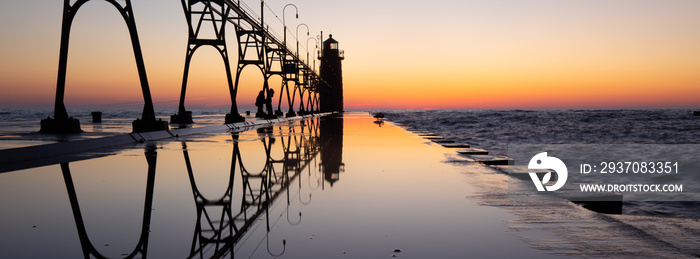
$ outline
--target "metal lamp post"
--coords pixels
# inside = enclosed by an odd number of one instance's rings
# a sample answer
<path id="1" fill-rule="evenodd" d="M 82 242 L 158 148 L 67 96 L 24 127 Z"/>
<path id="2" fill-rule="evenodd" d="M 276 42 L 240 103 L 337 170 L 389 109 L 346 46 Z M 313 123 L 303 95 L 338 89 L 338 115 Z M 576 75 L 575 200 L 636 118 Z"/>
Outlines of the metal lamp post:
<path id="1" fill-rule="evenodd" d="M 297 58 L 299 57 L 299 53 L 298 51 L 299 47 L 299 43 L 298 38 L 299 40 L 298 33 L 299 27 L 303 25 L 304 26 L 306 27 L 307 31 L 307 37 L 309 34 L 309 28 L 306 24 L 302 23 L 298 25 L 296 29 L 296 54 Z"/>
<path id="2" fill-rule="evenodd" d="M 313 39 L 316 43 L 316 49 L 318 46 L 318 40 L 314 37 L 309 37 L 307 40 L 306 44 L 307 56 L 306 63 L 307 61 L 307 66 L 309 65 L 310 61 L 309 57 L 309 53 L 308 49 L 309 50 L 308 46 L 309 40 Z M 312 69 L 314 68 L 312 65 Z"/>
<path id="3" fill-rule="evenodd" d="M 285 15 L 285 9 L 290 6 L 294 7 L 295 11 L 295 18 L 298 19 L 298 8 L 293 4 L 288 4 L 284 6 L 283 11 L 283 17 L 284 35 L 283 43 L 286 49 L 287 45 L 286 44 L 286 35 L 287 31 Z"/>

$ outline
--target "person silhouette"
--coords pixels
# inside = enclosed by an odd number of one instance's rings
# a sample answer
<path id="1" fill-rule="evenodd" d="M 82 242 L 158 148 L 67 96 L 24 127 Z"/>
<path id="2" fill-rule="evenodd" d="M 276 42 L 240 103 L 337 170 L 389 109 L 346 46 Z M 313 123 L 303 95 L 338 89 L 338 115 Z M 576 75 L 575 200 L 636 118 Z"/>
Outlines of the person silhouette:
<path id="1" fill-rule="evenodd" d="M 266 100 L 266 106 L 268 114 L 268 116 L 273 116 L 274 112 L 272 108 L 272 99 L 274 95 L 274 90 L 269 88 Z"/>
<path id="2" fill-rule="evenodd" d="M 257 108 L 257 112 L 256 116 L 260 116 L 264 114 L 263 107 L 265 104 L 266 103 L 265 92 L 264 90 L 261 90 L 256 98 L 255 104 Z"/>

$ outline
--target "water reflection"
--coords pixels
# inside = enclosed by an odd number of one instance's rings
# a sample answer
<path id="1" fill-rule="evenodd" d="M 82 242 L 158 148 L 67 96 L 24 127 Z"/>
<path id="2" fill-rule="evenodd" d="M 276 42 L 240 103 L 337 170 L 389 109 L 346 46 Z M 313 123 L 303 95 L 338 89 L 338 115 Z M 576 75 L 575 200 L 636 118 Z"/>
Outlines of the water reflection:
<path id="1" fill-rule="evenodd" d="M 259 144 L 264 148 L 265 154 L 264 166 L 258 171 L 253 171 L 248 168 L 242 156 L 240 133 L 231 133 L 233 148 L 228 186 L 223 196 L 216 199 L 208 199 L 198 190 L 186 142 L 181 143 L 197 209 L 196 225 L 189 257 L 197 257 L 201 258 L 233 256 L 233 247 L 256 222 L 260 216 L 265 215 L 265 228 L 267 232 L 265 239 L 267 252 L 272 256 L 281 256 L 286 250 L 286 239 L 282 239 L 280 245 L 270 242 L 271 224 L 269 210 L 272 203 L 277 200 L 282 193 L 286 193 L 286 217 L 289 224 L 293 226 L 301 223 L 303 214 L 299 211 L 296 218 L 293 212 L 290 218 L 289 206 L 291 202 L 290 190 L 292 182 L 301 177 L 306 168 L 310 177 L 311 164 L 315 162 L 320 146 L 318 142 L 318 120 L 309 120 L 298 127 L 279 127 L 275 130 L 271 127 L 261 128 L 257 130 Z M 236 172 L 241 176 L 241 192 L 238 198 L 240 206 L 237 210 L 233 210 Z M 301 194 L 301 178 L 298 182 L 298 200 L 304 204 L 311 203 L 311 193 L 307 201 L 303 201 Z M 279 146 L 282 150 L 273 150 Z"/>
<path id="2" fill-rule="evenodd" d="M 326 117 L 321 119 L 320 120 L 320 141 L 322 146 L 321 153 L 321 169 L 323 173 L 325 181 L 329 182 L 331 186 L 340 179 L 340 173 L 345 171 L 345 165 L 343 162 L 342 150 L 343 146 L 343 119 L 340 117 Z"/>
<path id="3" fill-rule="evenodd" d="M 231 205 L 235 163 L 236 153 L 238 149 L 238 144 L 234 140 L 234 151 L 231 166 L 231 170 L 226 191 L 220 198 L 214 199 L 207 199 L 198 189 L 195 179 L 186 142 L 182 142 L 183 153 L 196 207 L 197 215 L 195 231 L 190 252 L 190 257 L 197 255 L 203 256 L 203 250 L 206 246 L 215 245 L 215 251 L 218 251 L 222 245 L 231 240 L 231 236 L 224 236 L 224 231 L 228 229 L 228 233 L 234 233 L 232 211 Z M 220 216 L 217 225 L 210 215 L 209 211 L 220 208 Z"/>
<path id="4" fill-rule="evenodd" d="M 70 160 L 22 165 L 22 170 L 0 174 L 0 230 L 2 258 L 102 258 L 106 257 L 197 258 L 226 257 L 257 258 L 281 257 L 302 258 L 333 258 L 337 257 L 370 258 L 389 256 L 397 248 L 404 250 L 397 256 L 417 258 L 508 257 L 537 257 L 543 255 L 529 247 L 512 232 L 503 231 L 511 216 L 500 210 L 481 206 L 467 199 L 475 188 L 465 181 L 464 169 L 440 162 L 445 159 L 445 150 L 390 124 L 379 127 L 365 114 L 344 113 L 344 118 L 326 118 L 281 124 L 258 130 L 252 129 L 242 132 L 206 132 L 148 143 L 135 143 L 110 149 L 76 154 Z M 471 174 L 483 174 L 486 170 L 476 165 L 466 170 Z"/>
<path id="5" fill-rule="evenodd" d="M 139 240 L 134 250 L 129 253 L 123 254 L 124 258 L 132 258 L 136 257 L 145 258 L 147 257 L 148 244 L 150 229 L 151 214 L 152 210 L 156 167 L 156 157 L 157 159 L 156 147 L 149 144 L 146 148 L 145 155 L 148 166 L 147 172 L 148 172 L 144 205 L 143 216 Z M 87 233 L 81 210 L 79 204 L 69 165 L 68 163 L 61 163 L 60 165 L 72 210 L 82 249 L 85 258 L 95 257 L 96 258 L 108 258 L 101 254 L 91 241 Z"/>
<path id="6" fill-rule="evenodd" d="M 286 239 L 274 236 L 271 231 L 276 219 L 270 219 L 270 207 L 273 203 L 286 205 L 285 217 L 289 226 L 300 225 L 303 220 L 301 209 L 290 210 L 290 206 L 296 198 L 303 207 L 313 202 L 311 192 L 319 187 L 324 188 L 327 181 L 331 186 L 339 180 L 340 173 L 344 171 L 344 164 L 342 160 L 343 118 L 316 119 L 305 120 L 298 124 L 261 128 L 254 132 L 230 133 L 231 156 L 227 166 L 208 167 L 200 170 L 193 164 L 192 152 L 206 153 L 211 151 L 196 147 L 207 142 L 197 138 L 179 140 L 195 208 L 194 227 L 188 258 L 210 258 L 233 257 L 236 245 L 253 226 L 264 226 L 267 233 L 264 238 L 267 251 L 273 257 L 281 256 L 287 249 Z M 147 143 L 144 152 L 147 164 L 146 191 L 139 239 L 132 251 L 119 254 L 124 258 L 147 258 L 153 205 L 158 148 L 155 143 Z M 85 258 L 107 258 L 107 252 L 101 250 L 90 240 L 79 202 L 69 164 L 78 162 L 65 162 L 60 165 L 82 251 Z M 226 174 L 217 174 L 216 182 L 227 184 L 221 195 L 212 195 L 208 184 L 197 183 L 197 177 L 210 176 L 212 168 L 227 170 Z M 255 146 L 264 150 L 264 159 L 250 155 Z M 172 144 L 167 142 L 158 144 L 162 148 Z M 179 163 L 171 158 L 168 164 Z M 119 240 L 127 240 L 126 236 L 120 236 Z M 103 246 L 103 250 L 114 250 Z M 223 175 L 228 179 L 218 179 Z M 302 188 L 303 182 L 307 189 Z"/>

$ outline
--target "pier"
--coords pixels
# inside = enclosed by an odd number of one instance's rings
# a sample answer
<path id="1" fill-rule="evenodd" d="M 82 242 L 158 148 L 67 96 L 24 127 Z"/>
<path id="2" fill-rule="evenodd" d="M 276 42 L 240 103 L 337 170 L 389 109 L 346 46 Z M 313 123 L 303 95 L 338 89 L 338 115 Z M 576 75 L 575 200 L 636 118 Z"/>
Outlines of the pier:
<path id="1" fill-rule="evenodd" d="M 261 0 L 258 12 L 242 2 L 230 0 L 181 0 L 184 15 L 187 22 L 188 34 L 183 74 L 177 113 L 170 116 L 170 124 L 193 124 L 192 113 L 185 107 L 189 73 L 192 59 L 198 50 L 203 47 L 214 48 L 221 56 L 224 66 L 231 105 L 223 123 L 230 124 L 245 120 L 238 109 L 237 100 L 241 74 L 248 67 L 253 67 L 259 70 L 264 80 L 259 89 L 267 110 L 258 109 L 257 116 L 269 119 L 281 116 L 291 117 L 319 112 L 343 111 L 341 62 L 344 58 L 344 52 L 338 48 L 338 41 L 331 37 L 323 42 L 318 54 L 320 65 L 317 73 L 315 61 L 311 65 L 308 47 L 305 61 L 299 52 L 299 38 L 296 39 L 296 51 L 287 46 L 287 27 L 283 9 L 283 36 L 280 36 L 270 29 L 265 17 L 266 4 Z M 41 133 L 82 133 L 79 120 L 70 116 L 64 102 L 66 87 L 66 78 L 71 27 L 76 15 L 82 6 L 91 0 L 81 0 L 75 1 L 65 0 L 63 6 L 58 75 L 53 118 L 49 117 L 41 121 Z M 143 98 L 143 111 L 141 117 L 133 122 L 133 132 L 149 132 L 169 129 L 168 122 L 156 117 L 154 106 L 142 52 L 131 0 L 121 1 L 107 0 L 123 18 L 129 33 L 139 77 L 141 91 Z M 227 25 L 233 27 L 235 31 L 234 39 L 238 50 L 231 53 L 227 47 L 228 38 L 225 33 Z M 282 80 L 277 97 L 273 97 L 274 87 L 269 85 L 269 79 L 274 76 L 279 76 Z M 232 56 L 238 61 L 234 65 L 229 61 Z M 308 36 L 309 30 L 308 25 L 301 23 L 306 26 Z M 287 105 L 283 108 L 283 98 Z"/>

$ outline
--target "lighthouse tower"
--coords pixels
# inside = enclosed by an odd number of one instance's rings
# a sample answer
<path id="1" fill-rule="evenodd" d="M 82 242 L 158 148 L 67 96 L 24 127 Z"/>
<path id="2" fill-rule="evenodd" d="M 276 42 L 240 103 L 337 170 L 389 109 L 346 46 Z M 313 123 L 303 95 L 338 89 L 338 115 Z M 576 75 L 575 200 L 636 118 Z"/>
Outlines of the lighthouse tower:
<path id="1" fill-rule="evenodd" d="M 343 112 L 343 93 L 342 70 L 341 60 L 344 60 L 344 51 L 340 50 L 338 46 L 338 41 L 332 38 L 332 33 L 327 40 L 323 42 L 322 51 L 322 55 L 318 58 L 321 60 L 320 65 L 320 76 L 323 82 L 319 86 L 319 94 L 320 108 L 321 112 Z"/>

